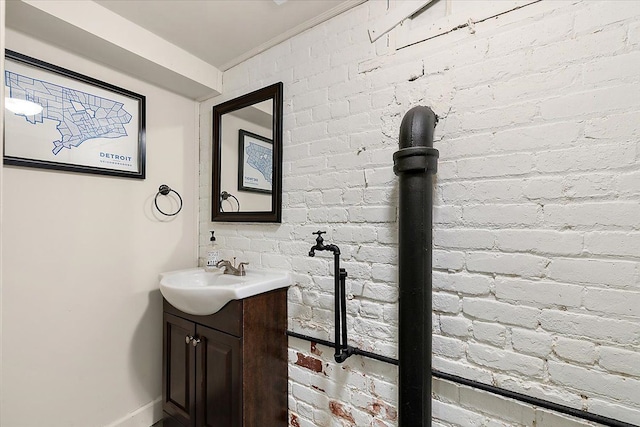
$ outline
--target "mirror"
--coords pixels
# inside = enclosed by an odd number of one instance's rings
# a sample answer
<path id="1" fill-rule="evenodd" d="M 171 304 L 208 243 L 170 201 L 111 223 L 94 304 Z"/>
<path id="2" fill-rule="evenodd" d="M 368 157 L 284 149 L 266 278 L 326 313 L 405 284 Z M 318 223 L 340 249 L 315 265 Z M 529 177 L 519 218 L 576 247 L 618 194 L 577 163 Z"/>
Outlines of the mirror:
<path id="1" fill-rule="evenodd" d="M 212 212 L 212 221 L 281 222 L 282 184 L 282 125 L 283 103 L 283 84 L 280 82 L 213 107 Z"/>

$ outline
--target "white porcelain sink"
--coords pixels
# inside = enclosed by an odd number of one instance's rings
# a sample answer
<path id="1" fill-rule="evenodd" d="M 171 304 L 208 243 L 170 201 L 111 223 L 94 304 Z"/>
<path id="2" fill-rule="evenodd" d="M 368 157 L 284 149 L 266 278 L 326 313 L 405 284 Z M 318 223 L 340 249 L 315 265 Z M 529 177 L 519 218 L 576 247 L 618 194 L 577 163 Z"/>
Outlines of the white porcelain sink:
<path id="1" fill-rule="evenodd" d="M 291 285 L 291 276 L 289 272 L 283 271 L 256 269 L 247 270 L 245 276 L 236 276 L 222 273 L 222 269 L 211 272 L 206 271 L 201 267 L 164 273 L 160 274 L 160 289 L 162 294 L 168 302 L 176 308 L 186 313 L 196 315 L 207 315 L 215 313 L 230 301 L 246 298 L 280 288 L 287 287 Z"/>

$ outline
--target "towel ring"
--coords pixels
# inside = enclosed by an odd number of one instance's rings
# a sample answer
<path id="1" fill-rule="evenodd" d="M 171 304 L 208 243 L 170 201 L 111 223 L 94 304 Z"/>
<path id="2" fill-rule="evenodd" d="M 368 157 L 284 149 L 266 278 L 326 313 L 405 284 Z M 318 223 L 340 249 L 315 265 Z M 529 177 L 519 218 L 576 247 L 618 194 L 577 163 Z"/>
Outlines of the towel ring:
<path id="1" fill-rule="evenodd" d="M 181 210 L 183 205 L 183 201 L 179 193 L 172 189 L 168 185 L 162 184 L 159 188 L 159 190 L 154 199 L 154 203 L 157 210 L 162 214 L 166 216 L 174 216 L 178 214 Z M 180 205 L 176 212 L 172 213 L 166 213 L 159 208 L 157 201 L 159 195 L 165 196 L 172 192 L 176 194 L 180 202 Z"/>
<path id="2" fill-rule="evenodd" d="M 226 191 L 222 191 L 220 197 L 220 208 L 221 212 L 225 212 L 222 205 L 222 201 L 224 201 L 230 198 L 232 198 L 236 201 L 238 210 L 239 213 L 240 209 L 240 205 L 239 201 L 235 196 L 231 194 Z"/>

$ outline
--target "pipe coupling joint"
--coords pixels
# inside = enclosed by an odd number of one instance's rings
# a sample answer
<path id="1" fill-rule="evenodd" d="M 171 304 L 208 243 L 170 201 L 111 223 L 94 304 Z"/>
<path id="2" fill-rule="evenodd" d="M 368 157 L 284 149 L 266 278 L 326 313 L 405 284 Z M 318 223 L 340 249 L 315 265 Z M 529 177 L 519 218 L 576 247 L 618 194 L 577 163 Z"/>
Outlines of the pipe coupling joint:
<path id="1" fill-rule="evenodd" d="M 429 147 L 409 147 L 401 149 L 393 154 L 394 166 L 393 170 L 396 175 L 406 174 L 407 173 L 426 173 L 435 174 L 437 171 L 437 161 L 439 156 L 439 152 L 437 149 Z"/>

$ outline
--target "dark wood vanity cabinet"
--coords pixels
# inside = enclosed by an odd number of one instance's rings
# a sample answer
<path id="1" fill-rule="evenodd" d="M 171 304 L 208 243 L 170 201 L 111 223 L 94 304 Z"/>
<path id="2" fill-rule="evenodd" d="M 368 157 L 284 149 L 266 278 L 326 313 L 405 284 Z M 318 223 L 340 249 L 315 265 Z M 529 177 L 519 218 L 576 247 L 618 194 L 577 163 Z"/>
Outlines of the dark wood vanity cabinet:
<path id="1" fill-rule="evenodd" d="M 233 300 L 217 313 L 207 316 L 196 316 L 183 313 L 164 301 L 163 368 L 163 407 L 166 427 L 287 427 L 287 345 L 286 288 L 239 300 Z"/>

